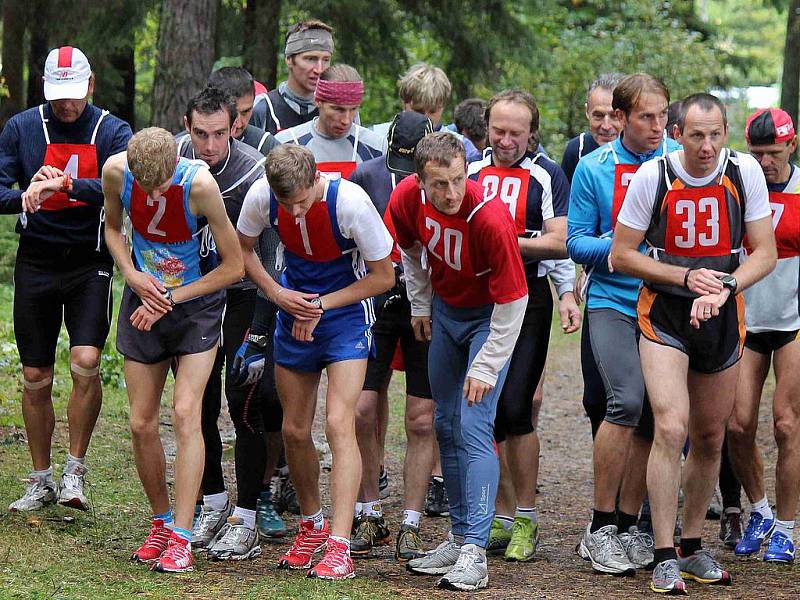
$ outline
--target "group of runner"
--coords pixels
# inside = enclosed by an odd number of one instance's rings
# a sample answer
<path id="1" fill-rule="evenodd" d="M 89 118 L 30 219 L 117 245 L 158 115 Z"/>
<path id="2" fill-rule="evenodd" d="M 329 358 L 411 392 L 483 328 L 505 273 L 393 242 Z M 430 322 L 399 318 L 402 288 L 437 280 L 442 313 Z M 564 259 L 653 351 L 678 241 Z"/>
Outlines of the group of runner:
<path id="1" fill-rule="evenodd" d="M 790 160 L 798 145 L 793 122 L 781 109 L 760 109 L 747 119 L 748 154 L 728 149 L 726 107 L 712 95 L 699 93 L 672 104 L 667 86 L 648 73 L 600 75 L 586 93 L 587 130 L 568 143 L 561 166 L 539 144 L 539 110 L 532 94 L 517 89 L 459 103 L 453 128 L 441 125 L 452 87 L 441 68 L 416 64 L 399 79 L 401 110 L 392 121 L 366 129 L 357 116 L 367 86 L 354 67 L 332 62 L 333 30 L 315 19 L 290 28 L 284 47 L 289 80 L 265 93 L 242 67 L 221 67 L 188 103 L 181 134 L 150 127 L 133 134 L 128 124 L 89 103 L 95 82 L 87 57 L 73 46 L 51 50 L 44 68 L 45 103 L 12 117 L 0 135 L 0 212 L 19 215 L 13 322 L 22 365 L 22 408 L 33 466 L 24 495 L 9 506 L 12 511 L 36 510 L 55 502 L 87 511 L 85 454 L 101 407 L 100 353 L 111 326 L 113 263 L 125 281 L 117 328 L 117 350 L 124 356 L 134 460 L 152 511 L 151 530 L 132 557 L 161 572 L 191 571 L 194 551 L 203 548 L 213 560 L 245 560 L 261 554 L 260 537 L 283 537 L 288 530 L 280 514 L 294 498 L 300 517 L 297 536 L 277 565 L 333 581 L 355 576 L 353 561 L 394 540 L 396 557 L 413 573 L 439 576 L 439 588 L 477 590 L 488 583 L 487 553 L 522 562 L 535 558 L 540 526 L 535 507 L 540 450 L 537 428 L 555 292 L 563 332 L 582 330 L 583 401 L 593 435 L 594 493 L 591 518 L 575 549 L 598 572 L 624 575 L 651 568 L 653 592 L 686 593 L 685 580 L 729 585 L 733 579 L 701 542 L 702 525 L 717 479 L 727 492 L 719 536 L 738 555 L 762 554 L 767 562 L 793 562 L 793 527 L 800 489 L 800 342 L 800 220 L 798 172 Z M 406 370 L 403 518 L 394 533 L 384 518 L 380 501 L 388 486 L 383 457 L 388 417 L 388 386 L 393 370 Z M 51 465 L 55 349 L 62 318 L 70 337 L 69 453 L 58 484 Z M 768 499 L 756 436 L 759 402 L 773 356 L 776 385 L 773 404 L 777 450 L 775 513 Z M 321 371 L 327 374 L 325 433 L 333 458 L 330 519 L 320 503 L 319 456 L 311 435 Z M 161 398 L 169 371 L 175 378 L 172 405 L 177 448 L 171 501 L 158 425 Z M 225 488 L 219 419 L 223 389 L 235 431 L 236 502 Z M 421 513 L 451 517 L 451 533 L 429 552 L 420 538 Z M 741 528 L 738 477 L 752 506 L 746 528 Z"/>

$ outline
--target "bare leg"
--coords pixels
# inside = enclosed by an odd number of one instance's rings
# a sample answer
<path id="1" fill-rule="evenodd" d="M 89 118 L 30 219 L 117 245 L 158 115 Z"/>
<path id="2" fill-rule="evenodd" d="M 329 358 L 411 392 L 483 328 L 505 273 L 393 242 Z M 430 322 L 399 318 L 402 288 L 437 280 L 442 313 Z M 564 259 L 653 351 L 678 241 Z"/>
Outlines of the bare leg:
<path id="1" fill-rule="evenodd" d="M 73 385 L 68 407 L 69 438 L 70 454 L 79 458 L 85 456 L 102 405 L 102 388 L 99 373 L 89 375 L 99 367 L 101 349 L 91 346 L 75 346 L 70 351 L 71 373 Z"/>
<path id="2" fill-rule="evenodd" d="M 405 426 L 407 441 L 407 446 L 404 464 L 404 509 L 422 512 L 429 479 L 434 462 L 434 455 L 435 437 L 433 427 L 434 402 L 430 399 L 421 398 L 414 396 L 407 396 L 406 401 Z"/>
<path id="3" fill-rule="evenodd" d="M 776 498 L 778 519 L 786 521 L 794 520 L 800 494 L 800 368 L 800 342 L 794 341 L 775 352 L 774 365 L 776 376 L 776 387 L 773 406 L 775 436 L 778 448 L 778 460 L 776 466 Z"/>
<path id="4" fill-rule="evenodd" d="M 378 480 L 380 473 L 380 467 L 382 454 L 379 439 L 376 430 L 376 425 L 379 421 L 380 409 L 380 392 L 364 391 L 360 392 L 355 411 L 357 441 L 363 467 L 359 496 L 360 501 L 371 501 L 379 498 Z"/>
<path id="5" fill-rule="evenodd" d="M 507 442 L 498 443 L 498 450 L 500 469 L 500 474 L 498 490 L 495 506 L 497 515 L 509 516 L 513 516 L 515 512 L 516 500 L 515 491 L 513 482 L 508 464 Z"/>
<path id="6" fill-rule="evenodd" d="M 623 477 L 619 499 L 619 509 L 624 513 L 631 515 L 638 515 L 647 490 L 647 466 L 652 442 L 635 434 L 631 438 L 628 455 L 626 462 L 626 471 Z"/>
<path id="7" fill-rule="evenodd" d="M 608 421 L 603 421 L 598 429 L 594 442 L 593 458 L 595 482 L 594 489 L 594 510 L 606 512 L 615 512 L 617 497 L 627 465 L 633 431 L 632 427 L 619 425 Z"/>
<path id="8" fill-rule="evenodd" d="M 22 409 L 29 449 L 31 456 L 34 470 L 46 470 L 51 464 L 51 449 L 52 437 L 55 425 L 55 418 L 52 400 L 52 389 L 53 365 L 41 368 L 23 366 L 23 379 L 30 385 L 44 384 L 40 389 L 31 389 L 27 386 L 23 388 L 22 401 Z M 44 382 L 49 378 L 49 384 Z"/>

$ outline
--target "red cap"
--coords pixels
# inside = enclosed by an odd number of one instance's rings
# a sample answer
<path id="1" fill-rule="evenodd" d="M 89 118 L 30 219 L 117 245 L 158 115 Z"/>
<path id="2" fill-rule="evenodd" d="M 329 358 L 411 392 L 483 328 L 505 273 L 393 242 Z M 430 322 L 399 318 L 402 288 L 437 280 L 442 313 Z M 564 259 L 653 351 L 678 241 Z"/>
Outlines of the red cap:
<path id="1" fill-rule="evenodd" d="M 791 118 L 787 112 L 777 108 L 759 109 L 747 118 L 745 133 L 748 144 L 755 146 L 777 144 L 792 140 L 795 135 L 795 129 Z"/>

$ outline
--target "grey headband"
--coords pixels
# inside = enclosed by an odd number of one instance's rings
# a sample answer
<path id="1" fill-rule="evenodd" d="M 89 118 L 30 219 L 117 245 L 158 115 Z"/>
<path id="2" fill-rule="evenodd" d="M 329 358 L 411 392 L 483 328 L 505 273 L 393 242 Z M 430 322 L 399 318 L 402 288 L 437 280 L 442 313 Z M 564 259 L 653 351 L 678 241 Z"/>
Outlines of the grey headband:
<path id="1" fill-rule="evenodd" d="M 285 49 L 285 56 L 288 57 L 299 53 L 311 51 L 325 51 L 333 53 L 334 49 L 333 39 L 331 33 L 323 29 L 313 28 L 315 29 L 308 29 L 293 33 L 288 36 Z"/>

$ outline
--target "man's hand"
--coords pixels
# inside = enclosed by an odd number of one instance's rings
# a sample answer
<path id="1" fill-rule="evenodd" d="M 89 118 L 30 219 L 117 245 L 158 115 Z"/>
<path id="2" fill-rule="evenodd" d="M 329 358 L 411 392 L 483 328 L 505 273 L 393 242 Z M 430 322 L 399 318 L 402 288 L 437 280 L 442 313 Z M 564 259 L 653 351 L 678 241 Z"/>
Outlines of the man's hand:
<path id="1" fill-rule="evenodd" d="M 719 294 L 710 294 L 698 297 L 693 302 L 690 314 L 690 323 L 693 328 L 699 329 L 701 322 L 707 321 L 719 315 L 719 310 L 729 298 L 730 292 L 726 287 Z"/>
<path id="2" fill-rule="evenodd" d="M 34 175 L 31 180 L 32 182 L 41 181 L 61 177 L 65 174 L 62 170 L 57 168 L 50 165 L 43 165 Z"/>
<path id="3" fill-rule="evenodd" d="M 150 331 L 152 327 L 165 313 L 157 311 L 153 311 L 142 305 L 137 308 L 130 317 L 130 321 L 136 329 L 144 331 Z"/>
<path id="4" fill-rule="evenodd" d="M 474 378 L 467 376 L 464 383 L 463 392 L 464 397 L 467 399 L 468 406 L 471 406 L 476 403 L 480 403 L 486 394 L 492 390 L 494 386 Z"/>
<path id="5" fill-rule="evenodd" d="M 22 195 L 23 212 L 34 213 L 38 211 L 42 203 L 55 193 L 61 190 L 63 182 L 63 177 L 59 177 L 52 179 L 45 179 L 38 181 L 33 181 Z"/>
<path id="6" fill-rule="evenodd" d="M 125 277 L 126 283 L 136 294 L 142 302 L 143 306 L 154 312 L 164 313 L 172 309 L 171 303 L 164 295 L 166 289 L 154 276 L 138 271 L 133 271 L 129 276 Z"/>
<path id="7" fill-rule="evenodd" d="M 312 342 L 314 339 L 312 334 L 316 326 L 319 323 L 320 317 L 304 320 L 295 319 L 293 324 L 292 331 L 293 337 L 299 341 Z"/>
<path id="8" fill-rule="evenodd" d="M 431 316 L 418 316 L 411 318 L 411 326 L 417 341 L 429 342 L 431 339 Z"/>
<path id="9" fill-rule="evenodd" d="M 573 292 L 565 292 L 559 300 L 559 312 L 561 323 L 563 333 L 567 334 L 576 332 L 581 326 L 582 318 L 582 314 L 575 299 Z"/>
<path id="10" fill-rule="evenodd" d="M 319 296 L 319 294 L 304 293 L 281 287 L 273 299 L 273 302 L 280 308 L 295 318 L 295 320 L 304 320 L 319 319 L 322 314 L 322 310 L 309 303 L 309 301 Z"/>
<path id="11" fill-rule="evenodd" d="M 257 343 L 249 340 L 247 335 L 247 337 L 236 353 L 230 371 L 233 384 L 237 386 L 244 387 L 257 383 L 262 377 L 265 365 L 265 348 Z M 262 336 L 265 340 L 267 336 Z"/>
<path id="12" fill-rule="evenodd" d="M 719 294 L 724 287 L 718 278 L 728 274 L 726 273 L 709 269 L 702 268 L 690 270 L 686 279 L 687 287 L 691 292 L 702 295 L 715 294 Z"/>

